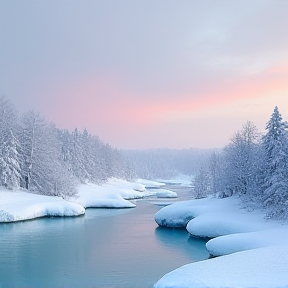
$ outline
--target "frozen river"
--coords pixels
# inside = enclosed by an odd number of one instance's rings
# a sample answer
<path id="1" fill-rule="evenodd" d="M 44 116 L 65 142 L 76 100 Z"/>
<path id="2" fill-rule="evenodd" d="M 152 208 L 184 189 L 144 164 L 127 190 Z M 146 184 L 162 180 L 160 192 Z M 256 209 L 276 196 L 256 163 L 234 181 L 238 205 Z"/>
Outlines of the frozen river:
<path id="1" fill-rule="evenodd" d="M 23 222 L 0 225 L 0 288 L 40 288 L 44 287 L 51 288 L 130 288 L 151 288 L 156 281 L 169 271 L 188 263 L 205 259 L 209 256 L 205 247 L 205 241 L 198 239 L 191 238 L 185 230 L 172 230 L 158 227 L 154 220 L 154 215 L 161 207 L 154 203 L 160 200 L 148 199 L 137 201 L 137 208 L 116 210 L 108 209 L 87 209 L 85 216 L 74 218 L 46 218 Z M 184 197 L 188 195 L 185 188 L 181 188 Z"/>

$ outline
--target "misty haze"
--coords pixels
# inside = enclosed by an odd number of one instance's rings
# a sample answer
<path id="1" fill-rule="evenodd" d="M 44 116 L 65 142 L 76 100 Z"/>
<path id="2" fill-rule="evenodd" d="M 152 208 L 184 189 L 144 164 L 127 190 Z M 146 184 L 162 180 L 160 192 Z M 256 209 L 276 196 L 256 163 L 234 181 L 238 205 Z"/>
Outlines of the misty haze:
<path id="1" fill-rule="evenodd" d="M 220 288 L 288 288 L 288 113 L 287 109 L 288 81 L 288 2 L 267 0 L 243 1 L 205 0 L 201 1 L 137 1 L 61 0 L 38 1 L 0 0 L 0 288 Z"/>

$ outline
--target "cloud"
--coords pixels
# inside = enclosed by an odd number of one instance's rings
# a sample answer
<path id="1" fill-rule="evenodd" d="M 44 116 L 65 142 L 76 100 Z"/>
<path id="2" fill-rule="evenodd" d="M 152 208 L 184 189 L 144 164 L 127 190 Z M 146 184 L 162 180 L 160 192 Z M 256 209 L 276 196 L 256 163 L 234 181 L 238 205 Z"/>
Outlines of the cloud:
<path id="1" fill-rule="evenodd" d="M 0 93 L 9 96 L 24 110 L 31 108 L 39 110 L 62 127 L 85 127 L 116 145 L 129 145 L 129 141 L 140 148 L 148 137 L 151 144 L 169 146 L 169 141 L 176 143 L 169 135 L 176 133 L 179 146 L 190 146 L 186 133 L 198 120 L 207 123 L 207 127 L 194 132 L 198 139 L 204 139 L 203 133 L 215 133 L 208 127 L 227 122 L 227 131 L 242 120 L 247 111 L 254 112 L 260 117 L 266 117 L 271 104 L 262 104 L 274 100 L 283 103 L 283 95 L 287 95 L 288 61 L 288 2 L 264 0 L 222 1 L 207 0 L 199 1 L 150 1 L 138 1 L 128 0 L 107 2 L 90 0 L 50 1 L 14 1 L 0 1 Z M 243 110 L 245 107 L 264 107 L 257 109 Z M 143 140 L 139 135 L 139 129 L 143 134 Z M 159 131 L 166 131 L 163 136 Z"/>

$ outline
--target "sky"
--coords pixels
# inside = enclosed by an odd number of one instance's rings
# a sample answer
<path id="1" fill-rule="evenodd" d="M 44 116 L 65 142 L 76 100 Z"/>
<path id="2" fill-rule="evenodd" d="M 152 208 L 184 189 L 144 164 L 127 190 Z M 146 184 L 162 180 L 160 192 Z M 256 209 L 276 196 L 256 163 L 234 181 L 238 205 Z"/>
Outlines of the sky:
<path id="1" fill-rule="evenodd" d="M 58 127 L 72 130 L 76 127 L 87 130 L 115 147 L 127 149 L 168 148 L 207 148 L 222 147 L 229 143 L 232 136 L 249 119 L 263 132 L 276 104 L 284 119 L 288 121 L 288 1 L 284 0 L 139 0 L 0 0 L 0 94 L 10 99 L 21 112 L 33 109 L 39 111 L 46 119 L 55 123 Z"/>

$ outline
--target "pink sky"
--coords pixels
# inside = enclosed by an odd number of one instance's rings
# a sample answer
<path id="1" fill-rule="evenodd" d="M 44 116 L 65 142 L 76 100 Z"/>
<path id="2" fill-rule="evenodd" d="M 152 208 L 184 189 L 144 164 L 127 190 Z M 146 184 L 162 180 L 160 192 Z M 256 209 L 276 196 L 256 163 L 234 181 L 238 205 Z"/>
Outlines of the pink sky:
<path id="1" fill-rule="evenodd" d="M 253 121 L 262 132 L 276 104 L 284 119 L 288 121 L 288 14 L 288 2 L 267 0 L 216 1 L 206 0 L 200 2 L 186 1 L 128 1 L 107 3 L 103 1 L 82 0 L 38 2 L 29 1 L 24 4 L 20 0 L 16 0 L 17 6 L 6 1 L 0 1 L 0 35 L 3 40 L 0 49 L 0 93 L 10 98 L 20 110 L 35 109 L 62 128 L 87 128 L 90 133 L 97 135 L 103 140 L 118 148 L 152 148 L 165 147 L 178 148 L 201 147 L 221 147 L 228 143 L 231 136 L 248 120 Z"/>

